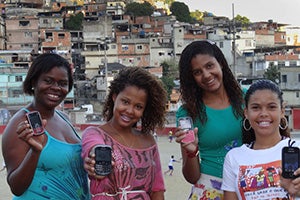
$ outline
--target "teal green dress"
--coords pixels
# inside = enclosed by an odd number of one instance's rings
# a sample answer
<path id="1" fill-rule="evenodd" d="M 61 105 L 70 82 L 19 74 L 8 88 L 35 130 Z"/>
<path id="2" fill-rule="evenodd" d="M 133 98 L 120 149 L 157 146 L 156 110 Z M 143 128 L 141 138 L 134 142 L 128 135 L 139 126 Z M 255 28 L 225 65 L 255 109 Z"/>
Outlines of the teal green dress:
<path id="1" fill-rule="evenodd" d="M 60 141 L 53 137 L 46 131 L 45 133 L 48 138 L 47 143 L 41 153 L 35 173 L 31 184 L 27 190 L 20 196 L 14 196 L 13 200 L 86 200 L 90 199 L 87 175 L 83 167 L 83 161 L 81 157 L 81 143 L 73 144 Z M 69 123 L 59 112 L 57 112 L 61 117 Z M 79 137 L 76 133 L 73 128 L 75 134 Z"/>
<path id="2" fill-rule="evenodd" d="M 198 146 L 199 146 L 201 162 L 200 163 L 201 169 L 201 173 L 217 177 L 222 178 L 222 174 L 223 168 L 224 158 L 226 154 L 229 150 L 242 144 L 242 124 L 241 122 L 242 118 L 238 118 L 238 119 L 234 116 L 232 106 L 230 106 L 224 109 L 214 109 L 206 106 L 207 121 L 204 125 L 200 123 L 198 117 L 194 123 L 194 127 L 198 127 L 198 140 L 199 138 Z M 180 107 L 176 114 L 176 118 L 188 116 L 187 111 L 182 107 Z"/>

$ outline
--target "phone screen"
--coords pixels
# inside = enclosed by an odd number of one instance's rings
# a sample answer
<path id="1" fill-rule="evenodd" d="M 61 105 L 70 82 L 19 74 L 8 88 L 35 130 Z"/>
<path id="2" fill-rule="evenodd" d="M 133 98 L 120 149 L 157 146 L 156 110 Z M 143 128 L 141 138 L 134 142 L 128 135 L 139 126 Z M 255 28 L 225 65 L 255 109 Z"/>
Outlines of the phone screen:
<path id="1" fill-rule="evenodd" d="M 99 147 L 101 148 L 96 148 L 96 161 L 111 161 L 111 156 L 110 149 L 106 147 Z"/>
<path id="2" fill-rule="evenodd" d="M 182 130 L 186 131 L 185 139 L 184 137 L 181 141 L 183 143 L 189 143 L 194 142 L 195 138 L 195 135 L 193 129 L 193 122 L 191 117 L 187 116 L 188 117 L 182 117 L 178 119 L 178 124 Z"/>
<path id="3" fill-rule="evenodd" d="M 111 167 L 112 156 L 111 151 L 111 147 L 107 145 L 100 145 L 95 148 L 95 162 L 96 160 L 95 167 L 95 172 L 97 175 L 101 175 L 103 176 L 107 175 L 111 173 L 112 165 Z"/>
<path id="4" fill-rule="evenodd" d="M 44 133 L 44 129 L 43 127 L 41 118 L 39 112 L 35 111 L 27 113 L 27 118 L 34 133 L 34 135 L 39 135 Z"/>
<path id="5" fill-rule="evenodd" d="M 294 174 L 293 176 L 294 171 L 298 169 L 299 167 L 299 149 L 296 147 L 284 147 L 282 153 L 282 164 L 283 172 L 282 174 L 284 178 L 294 178 Z"/>
<path id="6" fill-rule="evenodd" d="M 181 129 L 185 130 L 189 130 L 193 129 L 193 123 L 191 118 L 189 117 L 182 117 L 178 119 L 178 125 L 179 125 Z"/>

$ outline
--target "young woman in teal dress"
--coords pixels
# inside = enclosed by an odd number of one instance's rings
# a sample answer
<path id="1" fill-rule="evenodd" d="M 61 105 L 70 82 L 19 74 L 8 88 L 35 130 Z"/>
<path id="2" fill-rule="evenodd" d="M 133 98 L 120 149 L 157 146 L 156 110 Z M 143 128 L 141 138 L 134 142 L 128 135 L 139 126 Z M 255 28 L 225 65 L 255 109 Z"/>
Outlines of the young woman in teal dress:
<path id="1" fill-rule="evenodd" d="M 241 136 L 242 130 L 241 125 L 241 121 L 243 114 L 243 91 L 231 71 L 223 53 L 216 44 L 210 41 L 195 41 L 188 45 L 183 51 L 179 62 L 180 82 L 180 90 L 182 97 L 183 104 L 177 112 L 176 118 L 188 116 L 192 117 L 194 124 L 195 141 L 187 144 L 181 142 L 185 135 L 184 131 L 178 130 L 175 135 L 177 143 L 180 143 L 183 161 L 182 168 L 183 175 L 187 181 L 193 185 L 192 191 L 190 195 L 190 199 L 223 199 L 223 193 L 221 190 L 223 164 L 225 155 L 230 149 L 241 145 Z"/>
<path id="2" fill-rule="evenodd" d="M 72 71 L 69 63 L 63 58 L 56 54 L 42 54 L 35 59 L 29 69 L 23 85 L 23 90 L 25 93 L 33 96 L 33 101 L 17 112 L 9 122 L 4 132 L 2 139 L 2 150 L 7 169 L 7 181 L 14 196 L 14 200 L 24 199 L 29 200 L 46 200 L 50 199 L 61 200 L 86 200 L 90 199 L 87 175 L 83 167 L 83 161 L 80 156 L 81 152 L 81 140 L 73 127 L 69 121 L 67 115 L 57 110 L 56 107 L 60 105 L 72 88 L 73 84 Z M 25 115 L 31 111 L 38 111 L 43 119 L 44 133 L 40 135 L 34 135 Z"/>

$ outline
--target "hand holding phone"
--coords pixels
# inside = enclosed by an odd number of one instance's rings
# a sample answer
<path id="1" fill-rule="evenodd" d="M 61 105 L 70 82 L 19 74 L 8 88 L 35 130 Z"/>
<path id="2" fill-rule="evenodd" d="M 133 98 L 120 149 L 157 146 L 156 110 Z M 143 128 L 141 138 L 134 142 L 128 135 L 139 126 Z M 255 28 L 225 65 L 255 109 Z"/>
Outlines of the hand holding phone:
<path id="1" fill-rule="evenodd" d="M 98 145 L 94 148 L 95 152 L 95 172 L 96 174 L 101 176 L 105 176 L 111 173 L 112 169 L 112 150 L 111 146 L 107 145 Z"/>
<path id="2" fill-rule="evenodd" d="M 294 147 L 288 146 L 290 147 L 283 147 L 282 152 L 282 176 L 285 178 L 287 178 L 292 179 L 297 177 L 294 175 L 294 171 L 296 171 L 300 166 L 300 160 L 299 156 L 300 156 L 298 147 Z"/>
<path id="3" fill-rule="evenodd" d="M 39 135 L 40 135 L 44 133 L 44 128 L 43 126 L 41 117 L 39 112 L 37 111 L 33 111 L 26 114 L 26 116 L 28 121 L 30 125 L 32 130 L 33 130 L 34 135 L 38 136 Z"/>
<path id="4" fill-rule="evenodd" d="M 182 117 L 178 119 L 178 124 L 181 129 L 186 132 L 185 137 L 180 141 L 183 143 L 190 143 L 195 141 L 195 135 L 193 130 L 194 126 L 193 128 L 193 122 L 191 117 Z"/>

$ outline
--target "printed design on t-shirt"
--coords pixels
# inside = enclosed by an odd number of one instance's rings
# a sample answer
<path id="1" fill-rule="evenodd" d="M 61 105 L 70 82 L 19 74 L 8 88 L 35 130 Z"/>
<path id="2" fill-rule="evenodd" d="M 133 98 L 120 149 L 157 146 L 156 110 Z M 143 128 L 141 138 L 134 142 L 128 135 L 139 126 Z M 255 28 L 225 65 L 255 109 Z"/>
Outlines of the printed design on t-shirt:
<path id="1" fill-rule="evenodd" d="M 239 189 L 241 195 L 243 200 L 262 199 L 266 199 L 270 200 L 274 199 L 283 200 L 288 198 L 287 193 L 284 189 L 280 187 L 279 181 L 280 177 L 278 169 L 280 168 L 281 164 L 279 160 L 268 163 L 255 165 L 244 166 L 240 166 L 239 171 L 238 183 Z"/>
<path id="2" fill-rule="evenodd" d="M 196 184 L 194 185 L 195 187 L 192 192 L 190 200 L 222 200 L 223 198 L 223 194 L 221 191 L 221 186 L 222 182 L 218 180 L 214 179 L 209 179 L 208 182 L 204 182 L 208 184 Z"/>
<path id="3" fill-rule="evenodd" d="M 227 151 L 232 150 L 230 149 L 234 148 L 238 146 L 238 140 L 236 139 L 234 140 L 233 140 L 226 144 L 224 147 Z"/>

